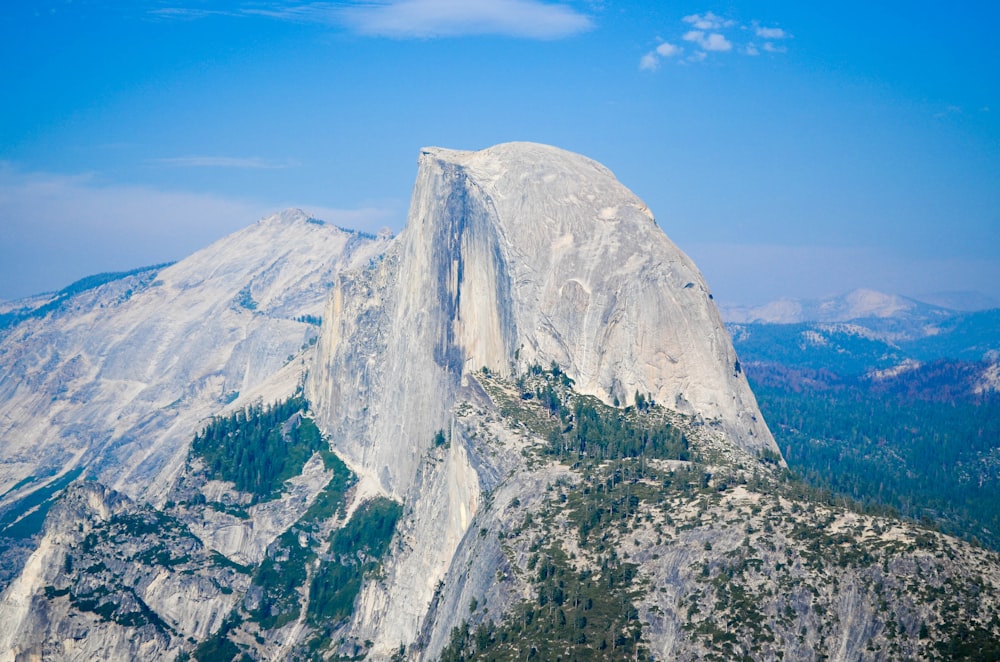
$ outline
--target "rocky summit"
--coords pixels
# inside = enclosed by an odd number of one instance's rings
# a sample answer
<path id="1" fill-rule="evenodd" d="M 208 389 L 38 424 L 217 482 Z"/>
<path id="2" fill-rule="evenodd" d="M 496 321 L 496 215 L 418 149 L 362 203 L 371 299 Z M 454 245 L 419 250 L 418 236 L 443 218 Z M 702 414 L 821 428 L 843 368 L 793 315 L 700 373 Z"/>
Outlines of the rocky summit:
<path id="1" fill-rule="evenodd" d="M 174 265 L 96 277 L 51 296 L 6 308 L 0 343 L 0 659 L 302 660 L 987 659 L 1000 650 L 1000 558 L 992 552 L 811 489 L 791 477 L 754 399 L 707 285 L 690 260 L 665 236 L 647 207 L 598 162 L 553 147 L 515 142 L 476 152 L 423 149 L 406 227 L 396 238 L 343 231 L 296 211 L 270 217 Z"/>

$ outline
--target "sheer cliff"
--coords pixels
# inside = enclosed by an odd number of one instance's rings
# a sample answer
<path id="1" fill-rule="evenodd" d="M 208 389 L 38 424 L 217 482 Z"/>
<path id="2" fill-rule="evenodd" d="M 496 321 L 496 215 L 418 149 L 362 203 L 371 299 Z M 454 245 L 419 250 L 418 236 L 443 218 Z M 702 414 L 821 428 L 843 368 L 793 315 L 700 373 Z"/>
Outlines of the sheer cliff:
<path id="1" fill-rule="evenodd" d="M 327 307 L 317 366 L 310 374 L 309 392 L 323 422 L 341 452 L 377 476 L 385 489 L 400 496 L 412 485 L 416 461 L 437 429 L 447 426 L 448 412 L 465 375 L 484 367 L 501 375 L 512 375 L 533 364 L 562 366 L 579 390 L 609 403 L 632 404 L 636 395 L 718 424 L 737 448 L 778 452 L 756 405 L 705 282 L 691 261 L 662 233 L 646 206 L 604 167 L 584 157 L 544 145 L 512 142 L 475 153 L 428 148 L 421 153 L 407 226 L 382 261 L 362 271 L 341 274 Z"/>

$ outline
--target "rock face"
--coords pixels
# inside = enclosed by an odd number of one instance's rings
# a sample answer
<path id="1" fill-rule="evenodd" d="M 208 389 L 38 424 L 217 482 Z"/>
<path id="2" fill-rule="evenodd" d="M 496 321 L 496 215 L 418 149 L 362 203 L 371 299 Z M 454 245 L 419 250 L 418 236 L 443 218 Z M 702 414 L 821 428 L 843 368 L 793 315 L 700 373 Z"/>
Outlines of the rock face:
<path id="1" fill-rule="evenodd" d="M 0 659 L 171 659 L 186 637 L 202 639 L 219 628 L 248 582 L 246 577 L 215 561 L 209 551 L 177 521 L 147 507 L 138 509 L 128 498 L 91 481 L 72 485 L 49 515 L 44 538 L 19 577 L 11 584 L 0 602 L 0 620 L 5 626 L 0 633 Z M 101 603 L 110 594 L 118 598 L 117 614 Z"/>
<path id="2" fill-rule="evenodd" d="M 360 273 L 344 273 L 336 285 L 327 308 L 316 368 L 310 373 L 309 394 L 337 448 L 355 464 L 378 476 L 385 490 L 401 496 L 413 485 L 417 460 L 437 430 L 448 427 L 448 411 L 465 376 L 484 367 L 503 376 L 555 361 L 575 381 L 577 389 L 609 403 L 632 404 L 636 393 L 676 410 L 716 421 L 735 444 L 745 450 L 778 452 L 750 391 L 705 282 L 693 264 L 656 225 L 647 207 L 597 162 L 552 147 L 512 142 L 475 153 L 426 148 L 421 155 L 407 226 L 383 261 Z"/>
<path id="3" fill-rule="evenodd" d="M 305 315 L 318 322 L 331 281 L 339 270 L 363 264 L 384 250 L 385 242 L 343 231 L 293 209 L 263 220 L 171 266 L 126 277 L 69 297 L 60 308 L 43 317 L 25 319 L 0 337 L 0 509 L 58 475 L 76 469 L 134 497 L 156 500 L 165 493 L 191 438 L 206 418 L 259 397 L 270 401 L 290 394 L 304 369 L 302 358 L 318 328 Z"/>
<path id="4" fill-rule="evenodd" d="M 44 297 L 18 303 L 36 311 L 0 334 L 0 588 L 9 588 L 0 599 L 0 623 L 25 623 L 18 640 L 0 642 L 0 659 L 48 636 L 57 640 L 76 630 L 90 631 L 89 646 L 105 646 L 103 652 L 84 647 L 66 657 L 118 659 L 151 658 L 171 649 L 170 639 L 138 637 L 105 618 L 85 626 L 63 600 L 50 604 L 38 594 L 61 575 L 62 560 L 52 543 L 76 531 L 76 523 L 48 521 L 49 536 L 33 534 L 49 506 L 64 501 L 60 491 L 77 478 L 96 480 L 124 498 L 162 504 L 181 475 L 191 440 L 209 418 L 260 401 L 267 403 L 288 397 L 300 385 L 312 351 L 330 284 L 338 270 L 360 266 L 381 253 L 388 241 L 325 224 L 296 209 L 263 219 L 171 266 L 138 271 L 93 287 L 68 288 L 55 307 Z M 205 509 L 204 521 L 192 521 L 193 540 L 237 561 L 259 561 L 270 541 L 295 521 L 321 486 L 324 475 L 321 468 L 296 478 L 287 499 L 255 507 L 247 520 Z M 161 605 L 147 594 L 144 598 L 159 615 L 200 638 L 215 630 L 234 602 L 205 579 L 185 599 L 185 589 L 172 592 L 173 605 Z M 221 605 L 211 619 L 202 618 L 201 603 Z M 137 578 L 132 590 L 147 591 L 148 578 Z M 143 652 L 129 647 L 129 640 L 145 641 Z M 157 579 L 149 590 L 171 586 Z M 65 521 L 65 508 L 51 511 Z"/>
<path id="5" fill-rule="evenodd" d="M 745 379 L 704 280 L 689 259 L 665 236 L 644 204 L 597 162 L 553 147 L 515 142 L 474 153 L 431 148 L 422 151 L 406 228 L 381 259 L 338 278 L 326 309 L 316 363 L 311 371 L 306 392 L 331 443 L 353 469 L 408 505 L 410 515 L 399 531 L 407 546 L 386 564 L 386 580 L 366 588 L 351 631 L 358 640 L 371 639 L 381 652 L 417 638 L 440 582 L 454 572 L 455 555 L 483 501 L 483 493 L 495 488 L 502 474 L 521 464 L 513 457 L 483 455 L 484 448 L 455 424 L 455 403 L 484 401 L 472 374 L 486 372 L 503 377 L 524 373 L 530 366 L 558 364 L 575 382 L 577 390 L 611 404 L 634 404 L 636 394 L 711 424 L 732 448 L 756 455 L 766 451 L 780 457 Z M 450 452 L 430 466 L 425 460 L 438 431 L 451 439 Z M 439 618 L 435 644 L 450 631 L 447 613 Z M 495 569 L 487 564 L 481 569 L 487 581 Z"/>

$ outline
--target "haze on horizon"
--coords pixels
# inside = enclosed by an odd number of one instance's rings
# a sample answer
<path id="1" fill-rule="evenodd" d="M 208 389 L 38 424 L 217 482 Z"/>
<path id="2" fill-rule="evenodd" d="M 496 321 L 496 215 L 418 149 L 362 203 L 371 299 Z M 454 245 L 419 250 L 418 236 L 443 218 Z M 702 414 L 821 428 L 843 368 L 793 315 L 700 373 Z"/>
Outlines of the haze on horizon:
<path id="1" fill-rule="evenodd" d="M 819 297 L 865 287 L 914 297 L 942 291 L 976 291 L 1000 301 L 1000 49 L 992 35 L 1000 10 L 984 2 L 959 8 L 927 3 L 840 3 L 833 9 L 792 2 L 687 3 L 519 0 L 386 0 L 382 2 L 139 2 L 125 4 L 45 1 L 9 7 L 0 21 L 1 84 L 10 101 L 0 108 L 0 298 L 11 299 L 64 286 L 82 276 L 178 259 L 270 212 L 294 205 L 338 225 L 366 230 L 403 227 L 419 148 L 431 145 L 473 150 L 516 139 L 552 144 L 599 160 L 648 203 L 667 235 L 695 260 L 720 301 L 755 305 L 783 297 Z"/>

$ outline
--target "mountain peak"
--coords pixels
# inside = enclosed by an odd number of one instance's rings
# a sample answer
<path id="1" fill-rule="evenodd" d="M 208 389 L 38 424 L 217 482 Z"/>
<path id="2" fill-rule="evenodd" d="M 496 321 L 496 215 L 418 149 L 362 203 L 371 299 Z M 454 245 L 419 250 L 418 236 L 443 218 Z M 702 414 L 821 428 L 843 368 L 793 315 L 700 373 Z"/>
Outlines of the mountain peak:
<path id="1" fill-rule="evenodd" d="M 266 225 L 290 225 L 298 223 L 310 223 L 318 225 L 325 225 L 324 221 L 315 218 L 300 208 L 288 208 L 269 215 L 261 219 L 258 223 Z"/>
<path id="2" fill-rule="evenodd" d="M 820 304 L 821 310 L 828 309 L 833 311 L 842 316 L 846 315 L 855 318 L 875 317 L 882 318 L 897 316 L 913 309 L 917 306 L 917 302 L 898 295 L 889 294 L 870 289 L 860 288 L 848 293 L 839 299 L 829 299 Z"/>
<path id="3" fill-rule="evenodd" d="M 310 374 L 310 396 L 327 428 L 342 434 L 341 448 L 356 464 L 367 465 L 391 494 L 403 494 L 411 483 L 421 453 L 438 430 L 449 426 L 451 407 L 470 374 L 484 369 L 508 377 L 536 366 L 558 365 L 574 382 L 576 390 L 611 404 L 631 404 L 638 393 L 686 414 L 717 421 L 732 443 L 749 450 L 776 450 L 743 375 L 706 284 L 692 262 L 656 225 L 646 205 L 601 165 L 585 157 L 558 148 L 530 143 L 507 143 L 476 152 L 426 148 L 421 153 L 407 224 L 385 261 L 374 270 L 344 275 L 332 294 L 319 349 L 319 365 Z"/>
<path id="4" fill-rule="evenodd" d="M 522 178 L 530 178 L 533 173 L 539 174 L 547 172 L 551 175 L 562 172 L 592 177 L 596 171 L 600 176 L 614 179 L 614 175 L 605 166 L 583 155 L 550 145 L 524 141 L 502 143 L 478 151 L 468 150 L 459 150 L 437 147 L 428 147 L 421 150 L 421 160 L 429 159 L 477 169 L 477 177 L 488 179 L 497 178 L 507 171 L 514 171 Z"/>

